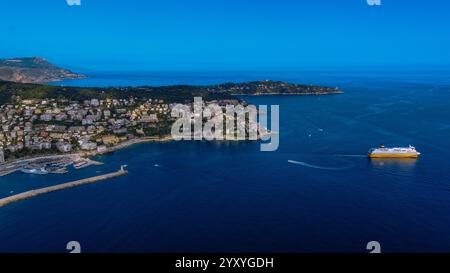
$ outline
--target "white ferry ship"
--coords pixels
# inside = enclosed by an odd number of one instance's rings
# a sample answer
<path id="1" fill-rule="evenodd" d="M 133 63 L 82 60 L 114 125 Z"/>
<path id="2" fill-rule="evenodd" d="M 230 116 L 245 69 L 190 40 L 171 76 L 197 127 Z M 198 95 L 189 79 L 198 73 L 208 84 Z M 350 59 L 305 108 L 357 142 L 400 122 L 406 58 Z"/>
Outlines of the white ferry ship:
<path id="1" fill-rule="evenodd" d="M 421 153 L 416 150 L 416 148 L 410 145 L 408 148 L 400 147 L 387 148 L 383 145 L 382 145 L 378 148 L 374 148 L 369 151 L 368 156 L 371 158 L 418 158 Z"/>

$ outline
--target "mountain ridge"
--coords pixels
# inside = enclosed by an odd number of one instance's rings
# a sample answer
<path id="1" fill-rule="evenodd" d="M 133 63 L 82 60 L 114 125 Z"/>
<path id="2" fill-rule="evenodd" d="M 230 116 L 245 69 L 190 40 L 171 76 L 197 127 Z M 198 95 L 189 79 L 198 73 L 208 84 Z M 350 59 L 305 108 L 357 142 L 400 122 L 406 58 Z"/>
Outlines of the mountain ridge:
<path id="1" fill-rule="evenodd" d="M 10 81 L 22 83 L 44 83 L 60 81 L 71 79 L 78 79 L 85 78 L 85 75 L 75 73 L 67 69 L 59 67 L 40 57 L 23 57 L 19 58 L 14 58 L 0 59 L 0 80 Z"/>

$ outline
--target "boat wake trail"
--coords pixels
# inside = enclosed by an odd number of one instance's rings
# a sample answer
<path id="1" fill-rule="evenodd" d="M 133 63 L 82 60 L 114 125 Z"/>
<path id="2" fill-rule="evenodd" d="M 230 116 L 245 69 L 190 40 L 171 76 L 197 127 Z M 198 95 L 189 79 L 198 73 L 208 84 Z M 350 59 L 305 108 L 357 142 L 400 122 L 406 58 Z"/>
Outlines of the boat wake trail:
<path id="1" fill-rule="evenodd" d="M 315 169 L 326 170 L 336 171 L 349 169 L 353 167 L 355 165 L 352 163 L 342 167 L 334 167 L 320 166 L 311 164 L 304 162 L 296 161 L 292 160 L 288 160 L 288 163 L 299 165 L 301 165 L 301 166 Z"/>

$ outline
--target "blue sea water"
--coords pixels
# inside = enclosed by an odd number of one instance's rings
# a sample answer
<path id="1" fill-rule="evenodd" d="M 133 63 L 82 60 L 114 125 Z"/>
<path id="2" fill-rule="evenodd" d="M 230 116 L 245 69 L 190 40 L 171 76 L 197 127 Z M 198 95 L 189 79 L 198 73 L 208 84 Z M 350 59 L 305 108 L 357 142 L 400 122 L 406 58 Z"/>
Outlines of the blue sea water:
<path id="1" fill-rule="evenodd" d="M 123 177 L 40 196 L 0 208 L 0 252 L 66 252 L 67 241 L 79 241 L 85 252 L 304 252 L 367 252 L 366 245 L 368 241 L 379 241 L 384 252 L 450 252 L 450 91 L 450 74 L 442 71 L 330 72 L 295 72 L 133 73 L 97 73 L 88 79 L 55 84 L 93 86 L 191 84 L 209 84 L 233 81 L 272 79 L 294 82 L 338 86 L 346 92 L 340 95 L 318 96 L 274 96 L 244 97 L 255 105 L 280 105 L 280 148 L 274 152 L 261 152 L 259 142 L 180 142 L 139 144 L 95 159 L 106 164 L 60 175 L 39 176 L 16 174 L 0 178 L 0 197 L 32 189 L 117 170 L 121 164 L 128 164 L 129 174 Z M 388 146 L 413 144 L 423 155 L 419 160 L 369 160 L 365 155 L 369 149 L 382 143 Z"/>

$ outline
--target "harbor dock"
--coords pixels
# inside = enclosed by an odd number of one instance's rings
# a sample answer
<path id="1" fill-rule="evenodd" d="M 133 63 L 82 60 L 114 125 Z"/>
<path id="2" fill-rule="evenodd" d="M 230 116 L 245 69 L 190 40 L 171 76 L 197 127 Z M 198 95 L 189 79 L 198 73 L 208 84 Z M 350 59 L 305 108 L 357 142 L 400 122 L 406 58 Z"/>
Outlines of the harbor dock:
<path id="1" fill-rule="evenodd" d="M 70 182 L 65 183 L 53 186 L 32 190 L 14 195 L 4 198 L 0 199 L 0 208 L 14 202 L 34 197 L 40 195 L 46 194 L 52 192 L 74 187 L 80 186 L 85 184 L 89 184 L 117 177 L 122 176 L 128 173 L 122 165 L 120 170 L 115 172 L 88 178 Z"/>

